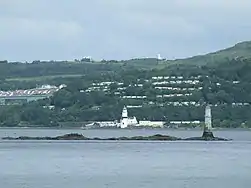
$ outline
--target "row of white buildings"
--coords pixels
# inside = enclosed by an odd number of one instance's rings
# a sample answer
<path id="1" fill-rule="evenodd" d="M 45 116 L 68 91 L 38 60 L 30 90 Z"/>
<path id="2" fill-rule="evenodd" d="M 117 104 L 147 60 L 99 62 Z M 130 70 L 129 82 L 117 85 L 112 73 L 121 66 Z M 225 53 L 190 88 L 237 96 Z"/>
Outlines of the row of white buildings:
<path id="1" fill-rule="evenodd" d="M 121 118 L 119 121 L 115 120 L 116 121 L 108 121 L 94 122 L 85 126 L 88 128 L 89 127 L 93 127 L 96 125 L 101 128 L 109 128 L 107 127 L 114 128 L 121 128 L 123 129 L 131 127 L 137 128 L 138 127 L 145 127 L 160 128 L 164 128 L 164 126 L 166 122 L 162 121 L 138 121 L 136 117 L 135 116 L 131 117 L 128 116 L 128 112 L 127 107 L 124 107 L 122 111 Z M 192 124 L 199 124 L 202 122 L 198 121 L 191 121 L 193 122 L 187 121 L 173 121 L 169 123 L 173 125 Z"/>
<path id="2" fill-rule="evenodd" d="M 128 112 L 126 107 L 124 107 L 122 111 L 122 113 L 120 121 L 112 121 L 94 122 L 86 126 L 87 127 L 91 127 L 95 125 L 95 124 L 99 126 L 101 128 L 112 127 L 117 128 L 121 128 L 123 129 L 131 127 L 145 127 L 160 128 L 164 128 L 165 122 L 161 121 L 139 121 L 139 123 L 134 115 L 134 117 L 130 117 L 128 116 Z M 205 123 L 207 129 L 208 128 L 210 131 L 212 128 L 212 123 L 211 108 L 208 104 L 205 109 L 205 122 L 197 121 L 171 121 L 170 124 L 173 125 L 187 125 L 189 124 L 200 125 L 201 123 Z"/>

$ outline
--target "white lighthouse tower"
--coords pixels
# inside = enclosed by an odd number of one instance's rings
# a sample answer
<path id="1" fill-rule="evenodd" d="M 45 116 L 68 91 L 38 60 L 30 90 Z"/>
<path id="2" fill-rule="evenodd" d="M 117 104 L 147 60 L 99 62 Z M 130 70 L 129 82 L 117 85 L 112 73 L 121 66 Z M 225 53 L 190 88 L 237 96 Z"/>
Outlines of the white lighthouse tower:
<path id="1" fill-rule="evenodd" d="M 211 112 L 211 108 L 208 104 L 205 109 L 205 129 L 209 131 L 212 131 L 212 119 Z"/>
<path id="2" fill-rule="evenodd" d="M 123 110 L 122 111 L 122 116 L 120 124 L 122 125 L 120 125 L 122 129 L 123 128 L 127 128 L 128 126 L 128 112 L 126 107 L 124 106 Z"/>
<path id="3" fill-rule="evenodd" d="M 212 120 L 211 109 L 210 105 L 207 105 L 205 109 L 205 122 L 203 136 L 206 137 L 214 137 L 212 131 Z"/>

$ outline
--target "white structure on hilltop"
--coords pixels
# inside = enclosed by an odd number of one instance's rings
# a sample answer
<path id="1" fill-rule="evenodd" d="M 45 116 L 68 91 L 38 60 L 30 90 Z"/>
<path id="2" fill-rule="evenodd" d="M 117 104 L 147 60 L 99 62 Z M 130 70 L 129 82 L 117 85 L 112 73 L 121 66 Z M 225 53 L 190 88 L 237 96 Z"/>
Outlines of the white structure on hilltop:
<path id="1" fill-rule="evenodd" d="M 160 54 L 158 54 L 157 57 L 158 60 L 162 60 L 162 58 Z"/>
<path id="2" fill-rule="evenodd" d="M 128 112 L 126 107 L 124 106 L 123 110 L 122 111 L 122 115 L 120 123 L 118 126 L 121 128 L 127 128 L 129 126 L 134 126 L 138 124 L 136 117 L 128 117 Z"/>
<path id="3" fill-rule="evenodd" d="M 211 132 L 212 130 L 212 120 L 211 109 L 210 105 L 207 105 L 205 109 L 205 131 Z"/>

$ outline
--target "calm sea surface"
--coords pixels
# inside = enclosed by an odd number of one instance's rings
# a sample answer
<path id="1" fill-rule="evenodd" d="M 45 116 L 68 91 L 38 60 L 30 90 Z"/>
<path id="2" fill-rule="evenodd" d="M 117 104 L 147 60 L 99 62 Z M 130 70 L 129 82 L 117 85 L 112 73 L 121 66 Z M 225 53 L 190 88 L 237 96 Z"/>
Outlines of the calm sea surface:
<path id="1" fill-rule="evenodd" d="M 105 142 L 69 141 L 0 141 L 0 188 L 140 188 L 213 188 L 247 188 L 251 187 L 251 131 L 217 131 L 214 135 L 234 139 L 230 142 L 129 142 L 122 141 L 118 142 L 109 141 Z M 202 135 L 200 131 L 149 130 L 76 130 L 30 129 L 0 129 L 0 137 L 9 136 L 55 136 L 70 133 L 81 133 L 89 137 L 133 136 L 138 135 L 152 135 L 157 133 L 183 137 L 197 136 Z"/>

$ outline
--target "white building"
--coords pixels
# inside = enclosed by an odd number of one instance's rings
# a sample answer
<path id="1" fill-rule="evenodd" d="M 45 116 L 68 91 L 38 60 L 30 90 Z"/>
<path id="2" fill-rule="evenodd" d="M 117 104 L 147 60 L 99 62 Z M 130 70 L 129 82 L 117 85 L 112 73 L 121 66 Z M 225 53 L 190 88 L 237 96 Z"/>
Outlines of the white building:
<path id="1" fill-rule="evenodd" d="M 165 123 L 166 122 L 160 121 L 139 121 L 139 124 L 136 126 L 144 127 L 148 127 L 159 128 L 163 128 Z"/>
<path id="2" fill-rule="evenodd" d="M 104 128 L 116 128 L 118 126 L 118 122 L 116 121 L 102 121 L 98 122 L 93 122 L 86 125 L 81 128 L 91 128 L 95 127 Z"/>
<path id="3" fill-rule="evenodd" d="M 136 117 L 128 117 L 128 112 L 126 107 L 124 106 L 123 110 L 122 111 L 122 116 L 120 122 L 121 123 L 117 125 L 121 128 L 127 128 L 129 126 L 136 126 L 138 123 Z"/>
<path id="4" fill-rule="evenodd" d="M 135 116 L 133 117 L 128 117 L 128 126 L 135 126 L 139 123 L 138 122 Z"/>
<path id="5" fill-rule="evenodd" d="M 158 60 L 162 60 L 162 58 L 160 54 L 158 54 L 157 57 Z"/>

